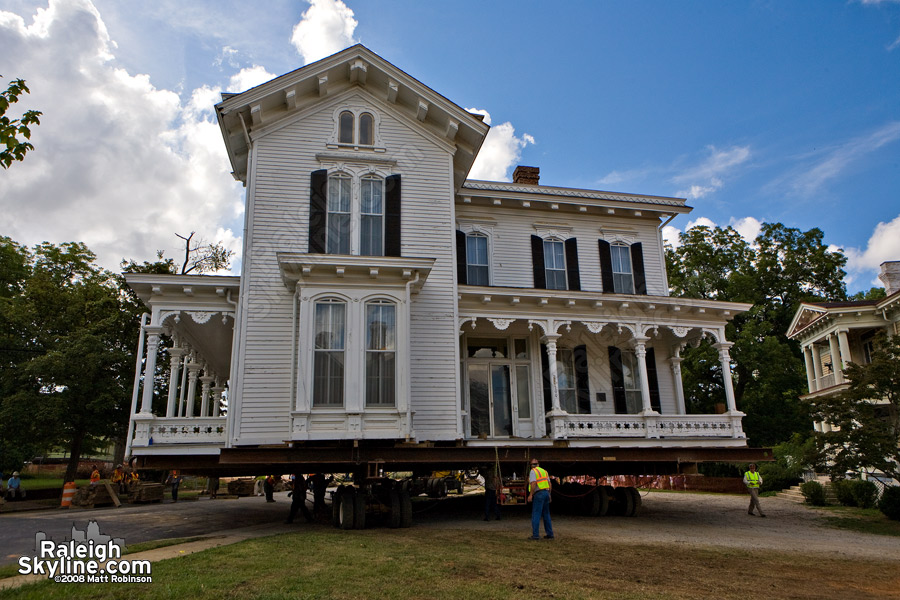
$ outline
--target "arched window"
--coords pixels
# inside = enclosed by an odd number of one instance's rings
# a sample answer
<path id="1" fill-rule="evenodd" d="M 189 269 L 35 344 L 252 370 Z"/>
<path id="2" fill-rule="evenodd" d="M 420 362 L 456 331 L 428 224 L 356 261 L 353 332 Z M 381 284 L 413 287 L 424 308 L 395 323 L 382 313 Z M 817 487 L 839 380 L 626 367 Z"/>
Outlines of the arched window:
<path id="1" fill-rule="evenodd" d="M 346 313 L 346 305 L 342 300 L 328 298 L 315 302 L 313 388 L 313 406 L 343 406 L 344 400 L 345 331 Z"/>
<path id="2" fill-rule="evenodd" d="M 553 239 L 545 239 L 543 242 L 546 289 L 564 290 L 568 289 L 566 277 L 565 248 L 564 241 Z"/>
<path id="3" fill-rule="evenodd" d="M 365 406 L 395 406 L 396 370 L 396 305 L 390 301 L 378 300 L 366 304 L 365 322 L 366 326 L 365 379 Z"/>
<path id="4" fill-rule="evenodd" d="M 352 112 L 348 111 L 342 111 L 339 117 L 339 143 L 352 144 L 354 143 L 354 116 Z"/>
<path id="5" fill-rule="evenodd" d="M 374 121 L 373 116 L 369 113 L 362 113 L 359 118 L 359 145 L 374 145 Z"/>
<path id="6" fill-rule="evenodd" d="M 467 276 L 466 283 L 470 285 L 489 286 L 489 267 L 488 238 L 484 234 L 472 232 L 466 235 L 466 250 Z"/>
<path id="7" fill-rule="evenodd" d="M 635 294 L 631 258 L 630 247 L 622 243 L 614 243 L 610 247 L 614 285 L 614 292 L 620 294 Z"/>
<path id="8" fill-rule="evenodd" d="M 326 232 L 326 253 L 331 254 L 350 254 L 351 250 L 350 224 L 351 220 L 351 180 L 349 176 L 342 174 L 335 174 L 328 177 L 327 217 Z"/>
<path id="9" fill-rule="evenodd" d="M 376 177 L 363 177 L 361 181 L 360 212 L 360 255 L 367 256 L 384 256 L 384 180 Z"/>

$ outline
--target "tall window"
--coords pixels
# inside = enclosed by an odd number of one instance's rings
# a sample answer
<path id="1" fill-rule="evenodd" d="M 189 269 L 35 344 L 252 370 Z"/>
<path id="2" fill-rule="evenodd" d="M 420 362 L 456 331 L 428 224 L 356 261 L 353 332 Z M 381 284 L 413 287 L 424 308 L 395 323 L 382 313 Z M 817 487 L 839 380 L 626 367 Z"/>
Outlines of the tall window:
<path id="1" fill-rule="evenodd" d="M 614 292 L 621 294 L 634 294 L 634 285 L 631 262 L 630 249 L 627 245 L 617 243 L 610 246 L 614 287 Z"/>
<path id="2" fill-rule="evenodd" d="M 366 256 L 383 256 L 384 206 L 383 198 L 384 182 L 378 178 L 362 178 L 361 183 L 361 200 L 360 211 L 361 217 L 360 254 Z"/>
<path id="3" fill-rule="evenodd" d="M 315 328 L 313 382 L 313 406 L 343 406 L 344 396 L 345 326 L 346 304 L 338 300 L 329 299 L 315 303 Z"/>
<path id="4" fill-rule="evenodd" d="M 354 136 L 354 116 L 352 112 L 348 111 L 343 111 L 339 117 L 339 143 L 352 144 Z"/>
<path id="5" fill-rule="evenodd" d="M 473 233 L 466 236 L 467 279 L 466 284 L 471 285 L 489 286 L 488 240 L 484 235 Z"/>
<path id="6" fill-rule="evenodd" d="M 396 308 L 394 304 L 386 301 L 377 301 L 366 304 L 366 354 L 365 397 L 366 406 L 395 406 L 396 352 Z"/>
<path id="7" fill-rule="evenodd" d="M 328 177 L 327 220 L 326 252 L 330 254 L 350 254 L 351 186 L 351 178 L 345 175 L 338 174 Z"/>
<path id="8" fill-rule="evenodd" d="M 563 290 L 567 289 L 566 271 L 564 242 L 559 240 L 544 240 L 543 244 L 544 250 L 544 256 L 546 287 L 548 289 Z"/>
<path id="9" fill-rule="evenodd" d="M 558 349 L 557 354 L 557 367 L 558 387 L 560 402 L 560 407 L 565 411 L 571 414 L 578 414 L 575 368 L 574 353 L 572 349 Z"/>
<path id="10" fill-rule="evenodd" d="M 359 118 L 359 145 L 374 145 L 374 120 L 371 114 L 367 113 L 362 113 Z"/>
<path id="11" fill-rule="evenodd" d="M 639 413 L 643 407 L 640 383 L 640 374 L 638 369 L 637 358 L 636 354 L 632 351 L 623 351 L 621 353 L 627 413 L 632 414 Z"/>

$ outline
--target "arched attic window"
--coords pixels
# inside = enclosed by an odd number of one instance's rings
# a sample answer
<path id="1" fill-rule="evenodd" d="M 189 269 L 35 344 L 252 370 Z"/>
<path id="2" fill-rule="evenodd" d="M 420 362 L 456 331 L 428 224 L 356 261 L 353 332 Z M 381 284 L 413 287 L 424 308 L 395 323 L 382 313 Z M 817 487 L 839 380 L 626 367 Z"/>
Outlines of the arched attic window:
<path id="1" fill-rule="evenodd" d="M 342 111 L 339 117 L 339 143 L 352 144 L 354 143 L 354 116 L 352 112 L 348 111 Z"/>
<path id="2" fill-rule="evenodd" d="M 362 113 L 359 118 L 359 144 L 369 146 L 374 145 L 374 117 L 369 113 Z"/>

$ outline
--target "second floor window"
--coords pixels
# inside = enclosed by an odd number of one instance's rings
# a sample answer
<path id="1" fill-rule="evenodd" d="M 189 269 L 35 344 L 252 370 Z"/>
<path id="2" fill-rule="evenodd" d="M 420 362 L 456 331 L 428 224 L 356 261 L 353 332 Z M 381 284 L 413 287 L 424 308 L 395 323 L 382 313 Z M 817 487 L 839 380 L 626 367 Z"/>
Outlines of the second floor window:
<path id="1" fill-rule="evenodd" d="M 635 294 L 633 280 L 630 250 L 629 246 L 622 244 L 612 244 L 610 248 L 612 263 L 613 280 L 615 293 L 622 294 Z"/>
<path id="2" fill-rule="evenodd" d="M 543 244 L 545 273 L 546 289 L 559 290 L 567 290 L 565 252 L 564 242 L 559 240 L 544 240 Z"/>
<path id="3" fill-rule="evenodd" d="M 486 286 L 490 285 L 489 280 L 488 241 L 486 236 L 479 234 L 468 234 L 466 238 L 467 284 L 472 285 Z"/>

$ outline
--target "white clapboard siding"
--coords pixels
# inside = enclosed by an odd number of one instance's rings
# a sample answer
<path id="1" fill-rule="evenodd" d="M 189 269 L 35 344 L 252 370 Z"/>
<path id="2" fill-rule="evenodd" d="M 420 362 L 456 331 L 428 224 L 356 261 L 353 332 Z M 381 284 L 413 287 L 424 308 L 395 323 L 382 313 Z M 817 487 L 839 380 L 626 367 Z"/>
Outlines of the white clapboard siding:
<path id="1" fill-rule="evenodd" d="M 541 229 L 552 229 L 553 222 L 562 225 L 558 231 L 567 237 L 577 237 L 581 290 L 586 291 L 602 291 L 598 242 L 601 237 L 601 229 L 633 232 L 633 241 L 642 243 L 647 290 L 649 295 L 668 295 L 660 256 L 662 252 L 657 231 L 658 220 L 645 218 L 583 214 L 568 216 L 553 211 L 530 208 L 498 206 L 488 207 L 457 204 L 457 219 L 479 223 L 481 230 L 491 229 L 491 281 L 493 286 L 528 287 L 533 281 L 531 250 L 531 235 L 536 235 L 535 224 L 542 224 Z"/>

